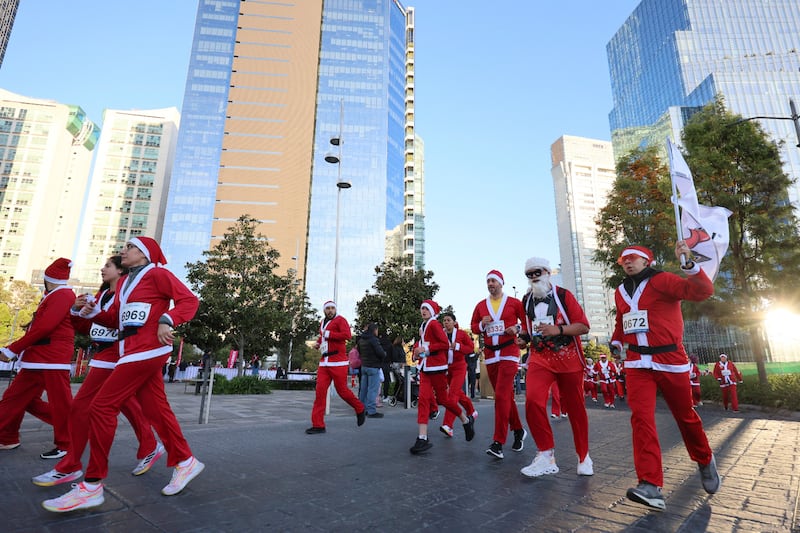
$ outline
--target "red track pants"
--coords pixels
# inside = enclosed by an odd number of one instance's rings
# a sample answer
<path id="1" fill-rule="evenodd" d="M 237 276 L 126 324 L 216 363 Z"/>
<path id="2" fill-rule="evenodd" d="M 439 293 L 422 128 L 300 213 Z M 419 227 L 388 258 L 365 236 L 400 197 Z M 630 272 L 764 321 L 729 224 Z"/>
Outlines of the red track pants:
<path id="1" fill-rule="evenodd" d="M 495 420 L 493 440 L 505 445 L 509 427 L 513 431 L 522 429 L 522 425 L 515 400 L 514 391 L 514 379 L 518 371 L 519 365 L 513 361 L 500 360 L 496 363 L 486 365 L 490 382 L 494 388 L 495 402 Z"/>
<path id="2" fill-rule="evenodd" d="M 526 376 L 526 397 L 525 408 L 526 420 L 530 429 L 538 450 L 543 451 L 555 448 L 553 433 L 547 413 L 547 400 L 552 385 L 557 384 L 565 412 L 568 413 L 573 435 L 574 446 L 580 461 L 583 461 L 588 453 L 588 417 L 585 406 L 583 392 L 583 371 L 564 373 L 555 373 L 540 367 L 531 367 Z"/>
<path id="3" fill-rule="evenodd" d="M 362 412 L 365 408 L 363 404 L 353 393 L 347 386 L 347 380 L 348 366 L 319 366 L 317 374 L 317 382 L 315 392 L 315 398 L 312 409 L 311 420 L 313 427 L 325 427 L 325 422 L 324 418 L 327 401 L 328 388 L 332 382 L 338 395 L 358 413 Z"/>
<path id="4" fill-rule="evenodd" d="M 55 447 L 64 450 L 68 449 L 70 441 L 68 424 L 69 414 L 72 398 L 68 370 L 32 370 L 22 368 L 8 387 L 0 401 L 0 444 L 12 444 L 20 442 L 19 430 L 26 410 L 46 423 L 53 425 Z M 48 402 L 41 401 L 42 392 L 47 392 Z"/>

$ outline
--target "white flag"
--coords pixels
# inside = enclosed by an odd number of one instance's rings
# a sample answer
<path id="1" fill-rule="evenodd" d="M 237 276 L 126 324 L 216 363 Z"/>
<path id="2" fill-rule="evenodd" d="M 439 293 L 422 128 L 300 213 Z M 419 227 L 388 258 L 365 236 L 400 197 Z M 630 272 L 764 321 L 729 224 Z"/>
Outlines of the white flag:
<path id="1" fill-rule="evenodd" d="M 713 282 L 718 272 L 721 261 L 727 251 L 729 243 L 729 232 L 728 217 L 733 213 L 724 207 L 710 207 L 699 204 L 691 172 L 682 155 L 675 145 L 667 139 L 670 164 L 671 180 L 680 197 L 672 199 L 682 209 L 679 224 L 680 233 L 693 253 L 695 260 Z"/>

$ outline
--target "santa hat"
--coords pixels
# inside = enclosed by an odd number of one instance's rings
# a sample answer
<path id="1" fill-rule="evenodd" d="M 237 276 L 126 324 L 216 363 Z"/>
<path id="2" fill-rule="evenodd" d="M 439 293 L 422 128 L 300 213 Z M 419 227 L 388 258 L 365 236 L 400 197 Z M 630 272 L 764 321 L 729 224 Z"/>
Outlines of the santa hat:
<path id="1" fill-rule="evenodd" d="M 334 301 L 330 300 L 328 301 L 326 301 L 323 305 L 323 310 L 329 307 L 333 307 L 335 310 L 337 306 Z"/>
<path id="2" fill-rule="evenodd" d="M 724 357 L 726 358 L 728 357 L 725 353 L 721 353 L 719 356 L 720 358 Z"/>
<path id="3" fill-rule="evenodd" d="M 158 243 L 153 239 L 149 237 L 134 237 L 129 240 L 129 242 L 138 248 L 142 252 L 149 262 L 164 265 L 168 263 Z"/>
<path id="4" fill-rule="evenodd" d="M 623 260 L 626 256 L 635 255 L 644 258 L 648 260 L 649 266 L 654 266 L 655 264 L 654 256 L 651 250 L 645 247 L 641 246 L 627 246 L 621 253 L 617 261 L 618 264 L 622 266 Z"/>
<path id="5" fill-rule="evenodd" d="M 599 357 L 602 358 L 607 358 L 607 354 L 603 353 L 601 353 Z"/>
<path id="6" fill-rule="evenodd" d="M 551 272 L 550 262 L 547 259 L 538 257 L 532 257 L 527 259 L 525 263 L 525 268 L 524 273 L 540 268 L 547 271 L 547 272 Z"/>
<path id="7" fill-rule="evenodd" d="M 500 286 L 504 285 L 504 280 L 503 276 L 501 272 L 497 270 L 492 270 L 487 274 L 486 278 L 488 282 L 489 279 L 494 279 L 499 282 L 502 285 Z"/>
<path id="8" fill-rule="evenodd" d="M 46 268 L 43 276 L 44 280 L 50 283 L 59 285 L 68 283 L 70 276 L 70 270 L 73 265 L 71 260 L 64 258 L 58 258 L 51 265 Z"/>
<path id="9" fill-rule="evenodd" d="M 438 315 L 441 310 L 440 306 L 434 301 L 429 299 L 422 302 L 420 309 L 428 309 L 431 314 L 434 318 Z"/>

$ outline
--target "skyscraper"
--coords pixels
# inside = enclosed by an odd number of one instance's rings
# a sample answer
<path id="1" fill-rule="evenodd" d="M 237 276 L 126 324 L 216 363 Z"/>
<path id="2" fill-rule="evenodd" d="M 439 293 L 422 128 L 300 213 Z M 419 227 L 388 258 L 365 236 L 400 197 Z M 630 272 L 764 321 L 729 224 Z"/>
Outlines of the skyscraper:
<path id="1" fill-rule="evenodd" d="M 609 116 L 616 157 L 643 143 L 663 147 L 667 134 L 679 142 L 683 124 L 697 107 L 707 104 L 719 93 L 723 94 L 728 109 L 745 117 L 790 117 L 789 98 L 800 100 L 800 3 L 795 0 L 643 0 L 608 43 L 607 48 L 614 106 Z M 785 170 L 790 177 L 800 178 L 800 153 L 792 122 L 788 120 L 766 120 L 758 120 L 775 141 L 786 141 L 781 153 Z M 800 180 L 789 191 L 792 202 L 800 206 Z"/>
<path id="2" fill-rule="evenodd" d="M 603 267 L 593 261 L 592 256 L 597 247 L 595 219 L 605 205 L 616 176 L 611 142 L 571 136 L 563 136 L 551 145 L 552 176 L 554 184 L 561 265 L 561 274 L 564 287 L 573 292 L 583 307 L 591 326 L 590 337 L 604 343 L 609 341 L 613 332 L 613 318 L 610 313 L 613 308 L 613 292 L 604 285 L 604 278 L 608 276 Z"/>
<path id="3" fill-rule="evenodd" d="M 19 0 L 0 0 L 0 67 L 1 67 L 13 26 L 19 3 Z"/>
<path id="4" fill-rule="evenodd" d="M 62 104 L 52 101 L 25 97 L 0 89 L 0 196 L 0 277 L 16 279 L 40 284 L 42 269 L 60 256 L 71 257 L 78 227 L 92 156 L 99 132 L 80 107 Z"/>
<path id="5" fill-rule="evenodd" d="M 97 149 L 97 155 L 88 192 L 72 275 L 79 280 L 82 286 L 97 287 L 100 283 L 100 268 L 109 256 L 118 253 L 131 237 L 143 235 L 160 239 L 180 117 L 177 108 L 127 111 L 117 110 L 106 110 Z"/>
<path id="6" fill-rule="evenodd" d="M 333 296 L 337 195 L 340 201 L 340 227 L 339 304 L 343 312 L 351 313 L 357 299 L 370 287 L 374 267 L 384 260 L 387 233 L 415 215 L 404 212 L 406 177 L 415 175 L 405 163 L 413 158 L 413 49 L 409 61 L 408 36 L 414 36 L 407 10 L 395 0 L 312 0 L 296 3 L 228 1 L 200 1 L 183 106 L 182 120 L 162 239 L 168 258 L 180 275 L 186 262 L 200 261 L 202 252 L 215 244 L 239 215 L 248 214 L 259 220 L 259 230 L 280 253 L 283 268 L 297 268 L 315 307 Z M 327 164 L 325 154 L 341 148 L 340 163 Z M 339 192 L 336 183 L 340 176 L 353 187 Z M 342 138 L 340 147 L 331 146 L 330 138 Z M 407 112 L 410 80 L 412 113 Z"/>

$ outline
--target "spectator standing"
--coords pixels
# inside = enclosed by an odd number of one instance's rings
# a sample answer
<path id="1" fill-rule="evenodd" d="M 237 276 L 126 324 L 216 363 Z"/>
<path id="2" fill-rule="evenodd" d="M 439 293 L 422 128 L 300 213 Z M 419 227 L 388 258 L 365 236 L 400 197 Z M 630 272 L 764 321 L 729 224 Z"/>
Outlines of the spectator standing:
<path id="1" fill-rule="evenodd" d="M 383 418 L 384 414 L 376 412 L 377 400 L 381 385 L 381 370 L 384 361 L 387 357 L 378 337 L 378 326 L 374 323 L 368 323 L 358 340 L 358 348 L 361 360 L 361 379 L 359 391 L 359 399 L 363 403 L 366 410 L 366 416 L 370 418 Z"/>
<path id="2" fill-rule="evenodd" d="M 741 373 L 733 362 L 728 360 L 727 354 L 722 353 L 719 357 L 719 361 L 714 365 L 713 375 L 718 382 L 721 388 L 723 405 L 725 410 L 728 410 L 729 404 L 733 412 L 739 412 L 738 396 L 737 391 L 737 383 L 742 382 L 743 378 Z"/>
<path id="3" fill-rule="evenodd" d="M 719 490 L 720 480 L 714 457 L 700 418 L 693 407 L 689 379 L 690 366 L 683 344 L 683 320 L 681 309 L 681 300 L 702 301 L 713 295 L 713 284 L 699 266 L 691 260 L 691 251 L 684 241 L 677 241 L 675 248 L 676 259 L 684 257 L 686 262 L 681 267 L 687 278 L 654 269 L 654 257 L 650 249 L 640 246 L 630 246 L 621 251 L 618 261 L 627 276 L 615 292 L 616 324 L 611 343 L 623 354 L 627 380 L 628 404 L 631 410 L 633 457 L 639 486 L 627 490 L 627 498 L 657 510 L 666 509 L 662 492 L 663 480 L 662 456 L 655 420 L 656 394 L 660 391 L 678 426 L 690 458 L 698 464 L 702 486 L 707 493 L 714 494 Z"/>
<path id="4" fill-rule="evenodd" d="M 467 366 L 467 387 L 469 396 L 471 400 L 475 400 L 476 389 L 476 385 L 478 377 L 478 370 L 479 354 L 474 351 L 465 355 Z"/>

